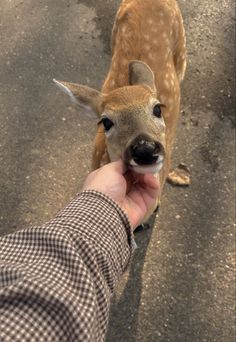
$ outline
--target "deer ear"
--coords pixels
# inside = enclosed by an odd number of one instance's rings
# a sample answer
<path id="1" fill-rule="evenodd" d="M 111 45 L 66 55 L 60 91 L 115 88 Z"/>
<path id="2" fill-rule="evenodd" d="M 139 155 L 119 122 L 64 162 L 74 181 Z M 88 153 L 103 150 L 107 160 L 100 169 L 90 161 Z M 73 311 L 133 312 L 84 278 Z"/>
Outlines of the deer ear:
<path id="1" fill-rule="evenodd" d="M 100 114 L 101 98 L 101 93 L 98 91 L 94 89 L 80 84 L 58 81 L 55 79 L 53 79 L 54 83 L 64 92 L 69 95 L 72 101 L 89 110 L 91 110 L 97 114 L 98 115 Z"/>
<path id="2" fill-rule="evenodd" d="M 130 85 L 145 85 L 149 87 L 152 91 L 156 93 L 155 80 L 154 74 L 150 67 L 145 63 L 143 62 L 134 60 L 129 63 L 129 81 Z"/>

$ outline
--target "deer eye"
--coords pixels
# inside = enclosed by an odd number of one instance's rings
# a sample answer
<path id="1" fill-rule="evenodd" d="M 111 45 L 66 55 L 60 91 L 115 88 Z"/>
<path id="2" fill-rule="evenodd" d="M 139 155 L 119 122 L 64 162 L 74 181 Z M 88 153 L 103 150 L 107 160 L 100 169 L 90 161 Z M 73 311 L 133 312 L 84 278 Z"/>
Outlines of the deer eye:
<path id="1" fill-rule="evenodd" d="M 153 108 L 153 115 L 158 118 L 161 118 L 162 115 L 161 104 L 156 104 Z"/>
<path id="2" fill-rule="evenodd" d="M 114 123 L 109 119 L 105 117 L 101 119 L 101 121 L 103 124 L 104 128 L 106 132 L 110 130 L 113 125 L 114 127 Z"/>

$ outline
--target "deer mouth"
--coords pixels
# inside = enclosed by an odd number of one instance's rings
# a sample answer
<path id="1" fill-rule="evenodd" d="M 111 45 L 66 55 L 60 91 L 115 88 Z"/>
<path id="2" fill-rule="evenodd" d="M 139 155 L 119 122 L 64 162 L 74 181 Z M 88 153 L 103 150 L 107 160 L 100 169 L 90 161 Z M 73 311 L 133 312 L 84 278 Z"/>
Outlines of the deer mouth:
<path id="1" fill-rule="evenodd" d="M 148 173 L 155 174 L 159 173 L 163 166 L 165 154 L 165 150 L 162 143 L 154 140 L 147 135 L 143 134 L 144 135 L 139 135 L 129 143 L 127 147 L 124 152 L 124 159 L 129 168 L 135 172 L 140 174 L 144 174 Z"/>
<path id="2" fill-rule="evenodd" d="M 155 163 L 146 165 L 140 165 L 135 162 L 134 159 L 131 159 L 129 163 L 129 168 L 135 172 L 140 174 L 144 174 L 149 173 L 155 174 L 159 173 L 163 166 L 164 156 L 160 155 L 159 155 L 157 160 Z"/>

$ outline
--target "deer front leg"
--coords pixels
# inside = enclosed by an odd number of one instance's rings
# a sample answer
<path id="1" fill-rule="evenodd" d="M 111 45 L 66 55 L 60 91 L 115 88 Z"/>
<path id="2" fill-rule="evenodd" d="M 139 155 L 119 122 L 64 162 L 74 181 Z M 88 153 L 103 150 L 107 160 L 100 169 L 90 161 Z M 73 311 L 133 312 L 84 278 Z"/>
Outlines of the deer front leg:
<path id="1" fill-rule="evenodd" d="M 110 160 L 108 155 L 106 145 L 106 141 L 104 131 L 102 127 L 98 127 L 98 130 L 95 137 L 94 142 L 94 146 L 92 158 L 92 170 L 94 170 L 98 169 L 101 165 L 109 163 Z"/>

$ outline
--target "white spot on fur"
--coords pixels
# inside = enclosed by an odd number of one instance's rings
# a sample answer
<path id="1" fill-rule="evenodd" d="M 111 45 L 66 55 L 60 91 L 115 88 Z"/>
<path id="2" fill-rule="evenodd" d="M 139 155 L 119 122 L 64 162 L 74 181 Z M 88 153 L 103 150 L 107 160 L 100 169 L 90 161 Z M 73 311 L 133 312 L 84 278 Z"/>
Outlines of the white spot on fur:
<path id="1" fill-rule="evenodd" d="M 166 80 L 164 80 L 164 84 L 168 89 L 169 87 L 170 86 L 168 81 Z"/>
<path id="2" fill-rule="evenodd" d="M 144 44 L 143 48 L 145 48 L 143 49 L 147 51 L 150 50 L 150 45 L 146 44 Z"/>
<path id="3" fill-rule="evenodd" d="M 154 57 L 152 53 L 150 53 L 149 52 L 148 57 L 151 61 L 154 60 Z"/>
<path id="4" fill-rule="evenodd" d="M 147 34 L 142 35 L 145 37 L 143 38 L 149 41 L 150 40 L 150 36 Z"/>

